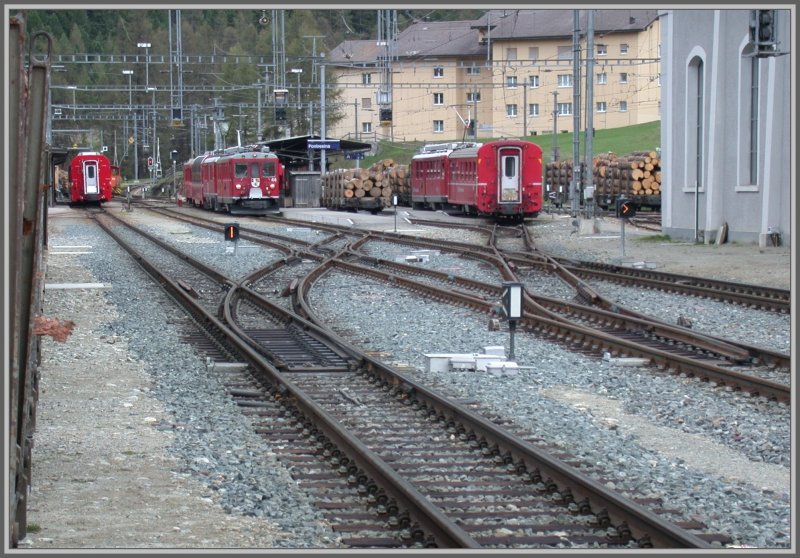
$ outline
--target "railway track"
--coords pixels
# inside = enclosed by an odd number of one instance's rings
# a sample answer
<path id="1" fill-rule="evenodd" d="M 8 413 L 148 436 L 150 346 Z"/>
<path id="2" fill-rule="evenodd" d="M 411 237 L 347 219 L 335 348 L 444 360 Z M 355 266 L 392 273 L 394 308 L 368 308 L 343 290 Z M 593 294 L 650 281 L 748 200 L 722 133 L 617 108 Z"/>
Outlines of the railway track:
<path id="1" fill-rule="evenodd" d="M 701 379 L 785 403 L 790 401 L 788 381 L 784 384 L 760 376 L 760 368 L 785 370 L 787 379 L 791 356 L 707 335 L 628 310 L 604 299 L 567 268 L 550 256 L 537 254 L 531 260 L 557 273 L 574 287 L 582 304 L 570 303 L 525 293 L 525 318 L 520 325 L 530 332 L 538 332 L 586 352 L 618 358 L 641 358 L 660 369 Z M 490 284 L 432 270 L 366 257 L 361 251 L 373 241 L 393 241 L 416 247 L 447 251 L 497 268 L 500 280 L 518 280 L 516 272 L 524 266 L 518 259 L 508 258 L 492 246 L 481 250 L 470 244 L 402 238 L 370 232 L 347 231 L 347 241 L 336 235 L 329 238 L 344 242 L 347 248 L 335 262 L 352 272 L 371 275 L 383 281 L 396 283 L 422 295 L 464 306 L 496 316 L 501 293 L 500 283 Z M 528 245 L 532 244 L 525 227 L 495 227 L 489 240 L 496 242 L 501 236 Z M 249 239 L 259 243 L 264 233 L 248 228 Z M 366 267 L 348 263 L 356 260 L 366 262 Z M 339 231 L 337 226 L 324 226 L 328 232 Z M 308 256 L 318 258 L 323 256 L 306 250 Z M 310 247 L 311 243 L 301 242 L 301 247 Z M 271 245 L 272 240 L 265 240 L 265 245 Z M 389 271 L 378 272 L 379 266 Z M 287 238 L 278 235 L 282 242 Z"/>
<path id="2" fill-rule="evenodd" d="M 353 487 L 357 496 L 361 486 L 367 511 L 379 514 L 375 524 L 370 516 L 362 526 L 343 525 L 341 530 L 356 529 L 364 546 L 428 546 L 464 548 L 497 547 L 538 547 L 596 544 L 609 548 L 654 547 L 709 548 L 709 541 L 726 541 L 723 535 L 690 532 L 703 526 L 687 524 L 688 530 L 665 518 L 668 509 L 658 514 L 630 499 L 605 489 L 602 484 L 461 405 L 425 388 L 393 369 L 341 343 L 334 335 L 266 301 L 239 281 L 230 279 L 221 320 L 131 246 L 125 247 L 180 304 L 187 305 L 212 338 L 223 337 L 259 384 L 266 386 L 303 428 L 315 444 L 302 451 L 321 454 Z M 269 322 L 291 321 L 296 332 L 303 332 L 329 346 L 338 357 L 324 356 L 318 347 L 310 351 L 308 342 L 294 343 L 307 349 L 293 367 L 287 355 L 279 356 L 273 345 L 271 358 L 265 358 L 260 340 L 243 338 L 238 331 L 263 331 L 252 323 L 252 314 L 243 328 L 233 323 L 240 310 L 234 309 L 242 298 L 261 309 L 269 308 Z M 511 531 L 484 528 L 491 516 L 493 521 L 508 522 L 508 514 L 495 515 L 497 506 L 489 503 L 505 492 L 518 509 L 510 509 L 530 528 Z M 416 461 L 412 452 L 399 452 L 399 446 L 357 430 L 372 420 L 375 432 L 386 433 L 388 412 L 398 438 L 419 446 Z M 248 387 L 238 386 L 230 393 L 260 412 L 269 407 Z M 425 444 L 414 436 L 430 436 L 432 423 L 440 427 L 443 447 Z M 461 497 L 452 496 L 452 476 L 466 475 Z M 380 526 L 392 536 L 376 538 L 369 527 Z M 428 471 L 424 463 L 430 455 L 442 456 Z M 475 467 L 475 450 L 488 460 L 483 466 Z M 351 505 L 352 491 L 347 491 L 346 502 L 331 503 L 331 507 Z M 306 289 L 301 283 L 296 292 L 299 298 Z M 328 474 L 315 480 L 332 481 Z M 339 357 L 347 366 L 332 362 Z"/>

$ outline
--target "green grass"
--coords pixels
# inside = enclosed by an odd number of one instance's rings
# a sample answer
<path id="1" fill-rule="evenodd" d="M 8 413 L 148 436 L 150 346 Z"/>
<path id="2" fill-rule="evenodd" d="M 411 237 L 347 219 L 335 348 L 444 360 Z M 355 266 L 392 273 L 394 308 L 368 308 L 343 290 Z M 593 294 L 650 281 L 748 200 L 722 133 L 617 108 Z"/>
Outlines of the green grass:
<path id="1" fill-rule="evenodd" d="M 41 526 L 35 523 L 29 523 L 31 524 L 27 524 L 26 529 L 27 533 L 38 533 L 42 530 Z"/>
<path id="2" fill-rule="evenodd" d="M 657 242 L 671 242 L 672 240 L 669 235 L 658 234 L 660 235 L 645 236 L 634 238 L 638 242 L 646 243 Z"/>
<path id="3" fill-rule="evenodd" d="M 623 156 L 635 151 L 652 151 L 660 146 L 660 121 L 619 128 L 601 130 L 596 128 L 592 143 L 593 155 L 610 152 Z M 398 142 L 380 141 L 376 155 L 368 157 L 361 161 L 359 167 L 366 168 L 380 160 L 391 159 L 400 164 L 409 164 L 412 157 L 424 142 Z M 573 145 L 573 133 L 558 133 L 555 137 L 560 159 L 572 159 Z M 522 138 L 541 145 L 545 165 L 552 159 L 553 145 L 553 133 Z M 343 160 L 334 164 L 336 168 L 355 168 L 355 161 Z M 582 160 L 584 151 L 584 133 L 580 132 L 579 155 Z M 443 139 L 434 143 L 462 141 L 458 139 Z M 482 143 L 496 138 L 480 138 Z"/>

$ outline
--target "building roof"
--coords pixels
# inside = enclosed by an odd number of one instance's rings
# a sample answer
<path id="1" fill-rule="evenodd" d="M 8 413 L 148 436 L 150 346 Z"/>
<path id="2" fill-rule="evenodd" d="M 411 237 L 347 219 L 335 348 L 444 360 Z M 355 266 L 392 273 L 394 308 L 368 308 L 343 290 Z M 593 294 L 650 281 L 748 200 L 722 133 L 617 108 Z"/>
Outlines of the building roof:
<path id="1" fill-rule="evenodd" d="M 574 29 L 574 9 L 528 10 L 489 10 L 484 16 L 476 20 L 462 21 L 422 22 L 411 25 L 399 34 L 394 45 L 394 54 L 399 59 L 419 59 L 454 56 L 462 58 L 478 57 L 486 58 L 488 44 L 480 42 L 479 31 L 489 28 L 488 37 L 493 40 L 528 39 L 547 39 L 572 37 Z M 624 32 L 637 32 L 645 29 L 658 18 L 658 10 L 612 9 L 595 9 L 594 28 L 595 40 L 606 34 Z M 373 65 L 385 52 L 385 47 L 378 45 L 376 40 L 343 41 L 329 53 L 329 59 L 332 63 Z M 582 32 L 586 30 L 588 17 L 587 10 L 580 10 L 579 24 Z"/>
<path id="2" fill-rule="evenodd" d="M 506 10 L 491 10 L 473 23 L 475 28 L 485 28 L 490 25 L 490 36 L 492 40 L 515 39 L 537 39 L 561 37 L 572 37 L 574 29 L 574 9 L 530 10 Z M 658 18 L 658 10 L 612 9 L 595 9 L 594 14 L 594 36 L 620 32 L 635 32 L 643 30 Z M 579 10 L 579 24 L 582 34 L 587 30 L 588 10 Z"/>

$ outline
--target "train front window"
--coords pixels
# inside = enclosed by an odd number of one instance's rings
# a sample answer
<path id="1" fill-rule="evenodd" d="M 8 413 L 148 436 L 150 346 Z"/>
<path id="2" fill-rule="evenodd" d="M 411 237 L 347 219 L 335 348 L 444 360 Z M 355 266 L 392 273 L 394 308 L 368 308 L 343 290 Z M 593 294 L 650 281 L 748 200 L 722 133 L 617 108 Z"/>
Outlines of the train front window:
<path id="1" fill-rule="evenodd" d="M 235 178 L 247 178 L 247 163 L 235 163 Z"/>
<path id="2" fill-rule="evenodd" d="M 516 177 L 516 159 L 513 157 L 505 157 L 505 177 L 507 178 Z"/>
<path id="3" fill-rule="evenodd" d="M 258 163 L 251 163 L 250 168 L 250 176 L 253 178 L 259 178 L 259 167 Z"/>
<path id="4" fill-rule="evenodd" d="M 262 166 L 263 177 L 275 177 L 275 162 L 264 162 Z"/>
<path id="5" fill-rule="evenodd" d="M 92 180 L 95 178 L 95 167 L 92 165 L 86 165 L 85 170 L 86 168 L 86 175 L 87 179 Z"/>

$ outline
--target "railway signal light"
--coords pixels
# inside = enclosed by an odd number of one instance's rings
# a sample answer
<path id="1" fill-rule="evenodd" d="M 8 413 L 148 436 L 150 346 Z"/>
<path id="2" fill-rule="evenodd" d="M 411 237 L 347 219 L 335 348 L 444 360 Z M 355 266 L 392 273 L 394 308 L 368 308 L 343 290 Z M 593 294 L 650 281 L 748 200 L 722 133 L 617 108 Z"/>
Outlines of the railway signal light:
<path id="1" fill-rule="evenodd" d="M 754 10 L 753 19 L 751 26 L 751 39 L 755 44 L 757 53 L 768 53 L 776 50 L 777 46 L 776 23 L 776 10 Z"/>
<path id="2" fill-rule="evenodd" d="M 514 282 L 503 282 L 502 301 L 504 315 L 510 320 L 519 320 L 522 316 L 522 291 L 523 287 L 522 283 Z"/>
<path id="3" fill-rule="evenodd" d="M 627 199 L 618 199 L 616 207 L 616 218 L 630 218 L 636 216 L 636 206 L 631 200 Z"/>
<path id="4" fill-rule="evenodd" d="M 502 309 L 504 314 L 509 321 L 510 344 L 509 355 L 510 360 L 514 361 L 514 336 L 517 320 L 522 319 L 522 306 L 523 284 L 518 282 L 509 282 L 507 281 L 502 283 L 503 290 L 502 293 Z"/>
<path id="5" fill-rule="evenodd" d="M 224 233 L 226 241 L 237 241 L 239 237 L 239 227 L 238 223 L 230 223 L 225 225 Z"/>

